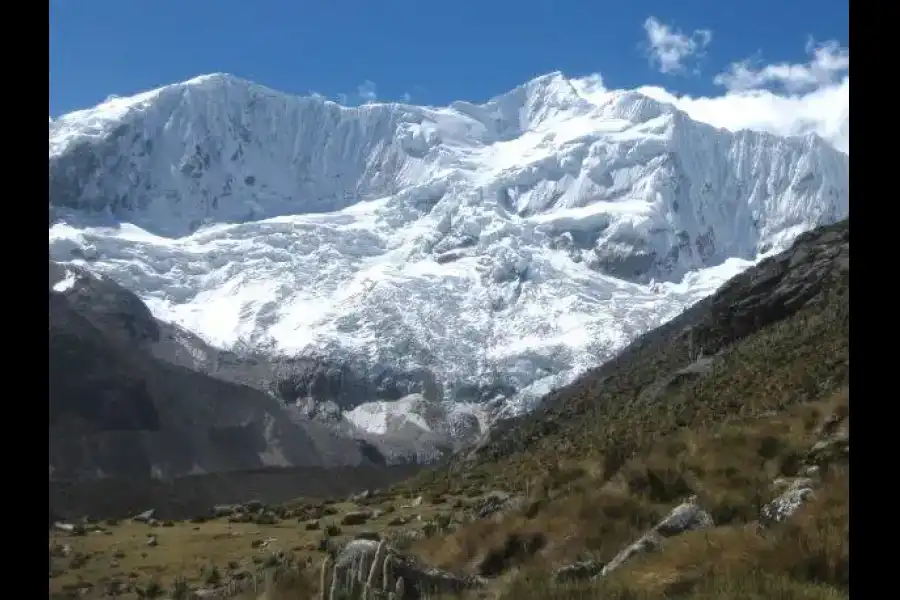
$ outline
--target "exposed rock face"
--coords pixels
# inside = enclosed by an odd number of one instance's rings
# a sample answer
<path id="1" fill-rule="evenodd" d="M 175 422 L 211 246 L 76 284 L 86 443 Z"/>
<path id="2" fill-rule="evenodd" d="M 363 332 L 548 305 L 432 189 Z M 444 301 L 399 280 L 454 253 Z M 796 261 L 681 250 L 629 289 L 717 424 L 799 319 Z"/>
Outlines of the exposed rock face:
<path id="1" fill-rule="evenodd" d="M 54 478 L 130 475 L 170 476 L 271 466 L 326 466 L 372 464 L 355 440 L 340 436 L 324 426 L 291 418 L 282 405 L 262 392 L 190 370 L 185 364 L 194 359 L 190 347 L 176 342 L 171 330 L 154 320 L 141 300 L 110 281 L 99 279 L 72 267 L 62 268 L 50 262 L 49 322 L 50 376 L 49 424 L 50 428 L 50 464 Z M 166 354 L 171 362 L 158 358 Z"/>
<path id="2" fill-rule="evenodd" d="M 353 408 L 360 403 L 360 399 L 393 401 L 417 392 L 430 400 L 437 399 L 439 392 L 433 373 L 423 370 L 411 373 L 399 373 L 386 368 L 376 373 L 362 373 L 350 366 L 332 361 L 299 358 L 295 359 L 282 359 L 278 362 L 273 385 L 279 397 L 288 403 L 303 398 L 309 398 L 317 402 L 333 401 L 343 409 Z"/>
<path id="3" fill-rule="evenodd" d="M 695 498 L 691 498 L 677 506 L 660 522 L 636 541 L 626 547 L 605 564 L 592 561 L 585 561 L 560 567 L 555 572 L 555 578 L 560 581 L 597 577 L 605 577 L 638 555 L 657 551 L 664 545 L 666 539 L 691 531 L 707 529 L 714 527 L 713 518 L 697 504 Z"/>
<path id="4" fill-rule="evenodd" d="M 827 294 L 832 280 L 849 277 L 849 218 L 832 226 L 820 228 L 801 235 L 790 249 L 764 261 L 730 280 L 711 298 L 703 301 L 686 313 L 708 312 L 690 331 L 693 344 L 707 353 L 714 353 L 721 347 L 722 341 L 741 338 L 758 329 L 787 317 L 809 304 L 816 302 L 822 294 Z M 679 321 L 687 320 L 680 316 Z"/>
<path id="5" fill-rule="evenodd" d="M 849 461 L 849 420 L 847 414 L 835 414 L 830 417 L 820 429 L 819 433 L 822 437 L 812 447 L 803 459 L 800 470 L 808 476 L 780 478 L 773 482 L 773 486 L 779 492 L 777 496 L 761 508 L 759 522 L 762 527 L 769 527 L 788 520 L 808 501 L 815 497 L 815 491 L 818 486 L 821 473 L 836 464 L 848 465 Z"/>
<path id="6" fill-rule="evenodd" d="M 790 482 L 785 491 L 769 503 L 762 507 L 760 515 L 760 522 L 764 525 L 770 525 L 783 522 L 792 516 L 813 494 L 814 482 L 808 478 L 799 478 Z"/>
<path id="7" fill-rule="evenodd" d="M 422 599 L 444 594 L 456 594 L 462 591 L 482 587 L 483 581 L 477 578 L 463 576 L 439 569 L 429 567 L 419 563 L 411 557 L 399 554 L 385 544 L 365 539 L 355 539 L 346 544 L 337 554 L 334 563 L 334 581 L 338 582 L 337 591 L 345 590 L 346 586 L 341 584 L 347 579 L 347 575 L 359 570 L 361 565 L 363 573 L 368 573 L 373 562 L 377 564 L 379 559 L 383 565 L 386 557 L 390 565 L 388 571 L 392 579 L 403 579 L 404 584 L 400 589 L 404 592 L 399 596 L 405 600 Z"/>
<path id="8" fill-rule="evenodd" d="M 636 555 L 657 550 L 664 544 L 666 539 L 690 531 L 712 528 L 714 523 L 710 515 L 698 505 L 693 498 L 671 510 L 669 515 L 638 540 L 624 549 L 605 565 L 599 573 L 599 577 L 604 577 L 624 564 Z"/>
<path id="9" fill-rule="evenodd" d="M 481 499 L 475 509 L 478 518 L 485 519 L 505 512 L 510 510 L 514 510 L 524 505 L 526 499 L 522 496 L 512 496 L 499 490 L 488 493 L 485 497 Z"/>

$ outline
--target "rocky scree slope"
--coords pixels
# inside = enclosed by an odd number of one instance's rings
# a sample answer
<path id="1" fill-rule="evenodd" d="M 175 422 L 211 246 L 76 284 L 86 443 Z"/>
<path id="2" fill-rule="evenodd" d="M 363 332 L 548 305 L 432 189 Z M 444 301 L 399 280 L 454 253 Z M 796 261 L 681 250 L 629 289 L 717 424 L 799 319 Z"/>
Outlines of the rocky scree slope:
<path id="1" fill-rule="evenodd" d="M 799 232 L 849 215 L 849 159 L 813 135 L 789 140 L 751 131 L 729 132 L 693 121 L 676 109 L 631 91 L 596 91 L 586 82 L 553 72 L 482 104 L 457 102 L 443 108 L 380 103 L 350 108 L 319 98 L 296 98 L 226 75 L 210 75 L 60 117 L 49 124 L 50 252 L 54 260 L 104 274 L 139 295 L 159 318 L 182 325 L 217 347 L 237 344 L 327 366 L 310 379 L 306 370 L 256 387 L 275 387 L 291 402 L 314 400 L 313 413 L 341 411 L 355 426 L 379 433 L 408 429 L 462 439 L 494 417 L 527 412 L 543 394 L 610 357 L 640 333 L 672 317 L 765 252 L 785 247 Z"/>
<path id="2" fill-rule="evenodd" d="M 50 478 L 87 478 L 107 476 L 172 476 L 273 466 L 342 466 L 384 464 L 384 457 L 375 449 L 356 440 L 340 436 L 319 423 L 293 418 L 279 402 L 252 388 L 214 378 L 177 364 L 190 361 L 171 349 L 182 352 L 185 348 L 171 341 L 172 329 L 158 322 L 136 296 L 112 282 L 72 266 L 50 263 L 49 307 L 50 394 L 49 403 Z M 171 362 L 154 354 L 169 355 Z"/>

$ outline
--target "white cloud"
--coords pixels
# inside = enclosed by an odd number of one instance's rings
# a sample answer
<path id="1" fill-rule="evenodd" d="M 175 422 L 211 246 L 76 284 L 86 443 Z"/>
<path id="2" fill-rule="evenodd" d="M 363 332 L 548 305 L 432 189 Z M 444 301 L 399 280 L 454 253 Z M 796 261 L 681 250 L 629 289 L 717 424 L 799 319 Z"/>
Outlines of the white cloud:
<path id="1" fill-rule="evenodd" d="M 696 30 L 689 36 L 662 23 L 652 15 L 645 21 L 643 26 L 647 36 L 648 50 L 648 55 L 652 64 L 657 64 L 661 73 L 668 74 L 676 74 L 683 73 L 686 68 L 685 64 L 689 59 L 703 55 L 703 51 L 712 39 L 712 31 L 704 29 Z"/>
<path id="2" fill-rule="evenodd" d="M 781 64 L 761 65 L 736 79 L 735 74 L 744 72 L 736 69 L 737 65 L 747 65 L 746 61 L 731 66 L 727 73 L 716 77 L 718 83 L 733 82 L 721 96 L 695 97 L 677 94 L 655 86 L 639 87 L 637 91 L 661 101 L 673 104 L 694 119 L 718 127 L 734 131 L 745 129 L 768 132 L 786 136 L 816 133 L 838 149 L 849 154 L 849 50 L 833 41 L 816 46 L 807 43 L 807 50 L 811 55 L 810 63 L 803 65 Z M 592 94 L 603 93 L 602 79 L 593 75 Z"/>
<path id="3" fill-rule="evenodd" d="M 401 98 L 403 103 L 409 103 L 412 99 L 412 95 L 408 92 L 404 92 Z"/>
<path id="4" fill-rule="evenodd" d="M 366 80 L 357 87 L 357 94 L 363 103 L 369 103 L 373 102 L 377 99 L 376 84 L 370 80 Z"/>
<path id="5" fill-rule="evenodd" d="M 360 104 L 369 104 L 377 101 L 377 87 L 375 83 L 367 79 L 357 86 L 355 93 L 338 93 L 336 96 L 338 103 L 345 106 L 350 106 Z"/>
<path id="6" fill-rule="evenodd" d="M 662 101 L 672 103 L 696 120 L 733 131 L 748 129 L 788 136 L 816 133 L 843 152 L 849 153 L 849 74 L 841 82 L 824 86 L 804 94 L 785 95 L 763 90 L 732 92 L 716 97 L 702 97 L 678 96 L 658 87 L 639 87 L 638 91 Z"/>
<path id="7" fill-rule="evenodd" d="M 754 61 L 748 60 L 732 64 L 728 71 L 716 76 L 715 83 L 723 86 L 732 91 L 744 91 L 772 87 L 781 88 L 788 92 L 796 93 L 818 89 L 824 86 L 836 83 L 843 75 L 849 73 L 849 48 L 842 48 L 835 40 L 816 45 L 814 39 L 809 39 L 806 49 L 811 59 L 805 64 L 777 63 L 754 68 Z"/>

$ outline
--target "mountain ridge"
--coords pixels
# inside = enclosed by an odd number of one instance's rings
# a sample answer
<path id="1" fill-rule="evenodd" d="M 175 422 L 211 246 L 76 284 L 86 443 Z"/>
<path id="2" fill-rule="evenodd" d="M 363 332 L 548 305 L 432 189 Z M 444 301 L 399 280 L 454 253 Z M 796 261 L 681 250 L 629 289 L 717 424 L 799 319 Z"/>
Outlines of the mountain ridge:
<path id="1" fill-rule="evenodd" d="M 314 354 L 368 371 L 430 372 L 451 412 L 484 424 L 496 414 L 527 412 L 544 393 L 609 357 L 637 334 L 672 317 L 740 269 L 785 246 L 801 232 L 849 214 L 849 161 L 815 136 L 785 139 L 759 132 L 729 132 L 690 120 L 684 113 L 630 90 L 596 91 L 585 81 L 552 72 L 480 104 L 454 103 L 447 107 L 418 107 L 393 103 L 346 108 L 320 98 L 294 98 L 228 75 L 207 76 L 56 119 L 50 125 L 51 258 L 107 275 L 140 295 L 157 317 L 179 324 L 220 348 L 240 342 L 289 355 Z M 129 102 L 144 107 L 128 113 Z M 384 410 L 404 413 L 399 405 Z"/>

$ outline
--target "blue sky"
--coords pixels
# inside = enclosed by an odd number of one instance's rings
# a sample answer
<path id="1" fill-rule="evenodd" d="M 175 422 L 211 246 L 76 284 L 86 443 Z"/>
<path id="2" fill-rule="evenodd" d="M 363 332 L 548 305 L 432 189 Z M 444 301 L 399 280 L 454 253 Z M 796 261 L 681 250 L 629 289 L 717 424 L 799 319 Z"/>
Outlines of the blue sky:
<path id="1" fill-rule="evenodd" d="M 769 65 L 810 63 L 808 39 L 848 46 L 849 0 L 673 0 L 604 2 L 600 0 L 456 0 L 451 3 L 402 0 L 50 0 L 50 116 L 98 104 L 111 94 L 126 95 L 211 72 L 228 72 L 288 93 L 316 93 L 354 103 L 370 98 L 442 105 L 457 99 L 481 101 L 554 69 L 576 77 L 599 72 L 607 88 L 632 88 L 647 84 L 694 97 L 724 94 L 727 80 L 714 78 L 741 60 L 749 59 L 757 76 Z M 755 77 L 758 85 L 778 83 L 778 70 L 769 70 L 770 77 Z M 664 51 L 653 59 L 650 38 Z"/>

